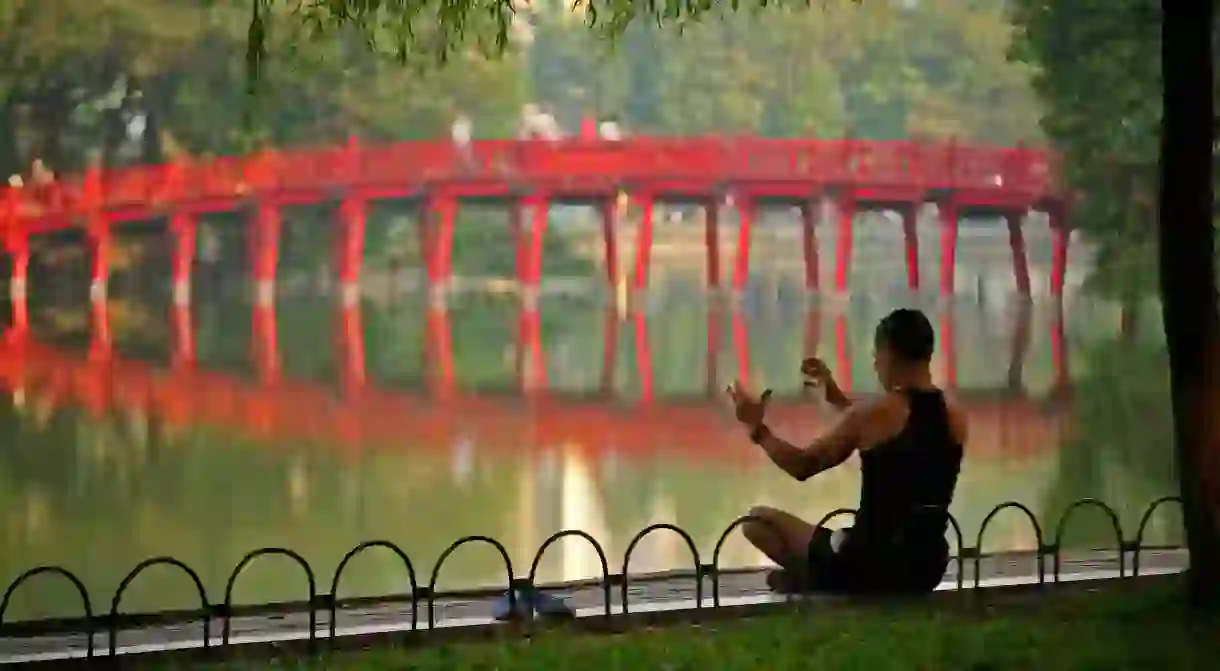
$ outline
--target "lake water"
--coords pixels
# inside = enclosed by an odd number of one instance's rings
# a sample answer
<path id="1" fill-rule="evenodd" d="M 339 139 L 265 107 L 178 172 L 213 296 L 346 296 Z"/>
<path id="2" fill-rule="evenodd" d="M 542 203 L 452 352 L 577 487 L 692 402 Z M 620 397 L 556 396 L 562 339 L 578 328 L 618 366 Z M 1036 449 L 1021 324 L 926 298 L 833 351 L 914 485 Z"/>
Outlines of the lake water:
<path id="1" fill-rule="evenodd" d="M 184 332 L 164 292 L 116 281 L 108 309 L 114 356 L 91 355 L 89 315 L 76 280 L 50 280 L 31 316 L 38 347 L 6 347 L 0 410 L 0 582 L 42 563 L 62 565 L 80 576 L 102 609 L 126 572 L 147 557 L 171 555 L 197 570 L 214 602 L 221 600 L 229 573 L 246 552 L 263 546 L 292 548 L 310 562 L 324 592 L 341 557 L 362 540 L 389 539 L 408 552 L 424 585 L 437 558 L 452 541 L 467 535 L 490 535 L 505 545 L 518 575 L 526 575 L 537 548 L 552 532 L 584 528 L 604 545 L 615 573 L 634 534 L 650 523 L 671 522 L 689 531 L 706 563 L 723 528 L 753 504 L 771 504 L 813 519 L 856 502 L 856 461 L 802 484 L 784 477 L 736 428 L 719 392 L 736 376 L 777 391 L 775 431 L 795 441 L 814 437 L 830 413 L 801 390 L 797 368 L 802 355 L 817 352 L 860 394 L 877 390 L 871 371 L 871 332 L 878 318 L 899 304 L 925 307 L 941 329 L 936 374 L 964 400 L 972 415 L 972 438 L 953 510 L 972 546 L 983 517 L 998 503 L 1017 500 L 1037 513 L 1050 540 L 1056 517 L 1076 498 L 1099 497 L 1117 510 L 1130 539 L 1147 504 L 1175 491 L 1162 342 L 1154 309 L 1136 314 L 1123 334 L 1118 306 L 1075 295 L 1064 303 L 996 301 L 984 290 L 937 302 L 879 288 L 850 298 L 811 300 L 800 290 L 799 272 L 761 276 L 741 299 L 709 298 L 694 275 L 673 274 L 630 303 L 588 281 L 564 295 L 544 296 L 534 316 L 509 295 L 460 294 L 439 305 L 412 288 L 374 292 L 355 310 L 341 311 L 335 297 L 304 282 L 287 282 L 275 310 L 257 317 L 241 283 L 199 284 L 189 317 L 195 365 L 189 369 L 174 357 L 174 343 Z M 244 571 L 233 593 L 237 603 L 304 599 L 305 578 L 281 558 L 265 558 Z M 343 578 L 342 596 L 406 592 L 405 570 L 391 553 L 373 549 L 353 561 Z M 184 576 L 157 567 L 132 584 L 123 611 L 192 607 L 193 588 Z M 458 550 L 440 572 L 440 589 L 502 583 L 503 562 L 490 547 L 474 545 Z M 68 587 L 39 579 L 21 590 L 8 617 L 71 616 L 78 607 Z M 582 541 L 570 538 L 552 547 L 540 565 L 540 580 L 566 580 L 601 575 L 596 557 Z M 689 552 L 677 536 L 660 533 L 643 540 L 631 561 L 632 572 L 690 567 Z M 1012 511 L 1001 514 L 987 531 L 986 550 L 1033 550 L 1037 541 L 1030 525 Z M 1084 510 L 1063 541 L 1066 546 L 1112 547 L 1113 536 L 1101 514 Z M 1177 511 L 1154 518 L 1146 539 L 1157 544 L 1180 541 Z M 761 560 L 738 535 L 724 547 L 723 566 L 758 565 Z"/>

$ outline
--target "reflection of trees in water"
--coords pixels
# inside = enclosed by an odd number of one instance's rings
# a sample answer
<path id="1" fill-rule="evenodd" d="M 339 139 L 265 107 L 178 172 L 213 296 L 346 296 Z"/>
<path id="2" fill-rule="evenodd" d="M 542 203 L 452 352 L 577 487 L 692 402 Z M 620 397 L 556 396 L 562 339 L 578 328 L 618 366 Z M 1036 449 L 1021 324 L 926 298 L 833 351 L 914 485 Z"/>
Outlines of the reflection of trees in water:
<path id="1" fill-rule="evenodd" d="M 219 599 L 230 570 L 247 550 L 270 545 L 288 546 L 301 552 L 321 578 L 328 578 L 344 552 L 370 537 L 385 537 L 400 543 L 415 562 L 422 580 L 446 545 L 463 533 L 509 537 L 504 509 L 510 508 L 516 469 L 497 464 L 458 491 L 443 472 L 445 459 L 409 449 L 404 457 L 351 462 L 313 445 L 278 446 L 198 427 L 173 435 L 167 429 L 155 427 L 147 444 L 139 445 L 138 434 L 125 429 L 121 418 L 94 420 L 72 410 L 55 413 L 44 427 L 8 406 L 0 420 L 0 428 L 10 439 L 0 454 L 0 499 L 5 542 L 0 578 L 5 584 L 23 570 L 39 564 L 61 564 L 80 575 L 96 599 L 105 600 L 126 572 L 145 557 L 170 554 L 196 568 L 212 596 Z M 236 598 L 240 602 L 297 599 L 304 595 L 300 577 L 281 561 L 255 563 L 239 583 Z M 403 570 L 388 553 L 373 552 L 355 563 L 343 583 L 344 594 L 375 594 L 406 590 Z M 123 605 L 130 610 L 191 606 L 189 584 L 178 574 L 154 571 L 134 584 Z M 38 581 L 18 594 L 13 617 L 71 615 L 78 607 L 74 594 L 51 581 Z M 485 547 L 459 551 L 446 565 L 441 582 L 450 586 L 500 580 L 498 559 Z M 36 534 L 28 533 L 31 519 L 41 525 Z M 359 481 L 353 498 L 352 477 Z M 39 510 L 20 512 L 36 503 Z"/>
<path id="2" fill-rule="evenodd" d="M 1077 355 L 1087 373 L 1075 378 L 1074 407 L 1065 443 L 1059 451 L 1059 472 L 1044 507 L 1046 520 L 1056 520 L 1073 501 L 1086 497 L 1100 498 L 1118 512 L 1127 538 L 1134 538 L 1142 513 L 1155 498 L 1177 493 L 1167 372 L 1164 346 L 1115 340 L 1094 344 Z M 1065 544 L 1105 547 L 1113 544 L 1112 532 L 1098 511 L 1080 511 L 1070 524 Z M 1149 523 L 1149 542 L 1162 543 L 1180 541 L 1177 512 L 1167 509 L 1157 515 L 1166 521 Z"/>

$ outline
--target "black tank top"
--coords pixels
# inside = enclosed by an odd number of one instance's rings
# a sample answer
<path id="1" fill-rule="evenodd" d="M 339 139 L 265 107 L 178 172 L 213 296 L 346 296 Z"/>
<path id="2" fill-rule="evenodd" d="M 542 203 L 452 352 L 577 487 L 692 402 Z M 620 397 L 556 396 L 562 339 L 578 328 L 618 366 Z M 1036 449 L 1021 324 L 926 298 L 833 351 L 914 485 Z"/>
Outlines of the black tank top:
<path id="1" fill-rule="evenodd" d="M 924 555 L 920 550 L 939 555 L 948 550 L 945 538 L 948 509 L 953 497 L 963 456 L 963 447 L 953 435 L 945 398 L 940 390 L 904 390 L 909 404 L 909 416 L 905 426 L 895 437 L 861 452 L 861 496 L 851 540 L 871 549 L 892 548 L 895 541 Z"/>

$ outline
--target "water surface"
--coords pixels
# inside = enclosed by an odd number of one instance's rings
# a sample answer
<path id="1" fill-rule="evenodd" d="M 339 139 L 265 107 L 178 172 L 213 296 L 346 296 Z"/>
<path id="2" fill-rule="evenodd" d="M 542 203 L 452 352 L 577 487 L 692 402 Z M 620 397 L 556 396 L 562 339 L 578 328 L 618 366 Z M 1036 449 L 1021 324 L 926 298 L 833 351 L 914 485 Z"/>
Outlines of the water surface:
<path id="1" fill-rule="evenodd" d="M 1075 499 L 1097 496 L 1115 507 L 1130 538 L 1147 503 L 1175 491 L 1161 339 L 1149 313 L 1138 319 L 1136 332 L 1120 333 L 1119 307 L 1081 295 L 1060 302 L 996 300 L 984 283 L 946 303 L 893 290 L 905 272 L 889 260 L 861 265 L 882 279 L 860 282 L 852 298 L 812 300 L 800 289 L 800 271 L 761 268 L 740 300 L 707 297 L 697 273 L 671 272 L 630 305 L 592 280 L 560 282 L 572 295 L 547 295 L 533 314 L 510 295 L 461 294 L 437 306 L 422 292 L 388 282 L 345 311 L 308 263 L 287 253 L 287 271 L 275 310 L 255 311 L 242 279 L 200 277 L 191 309 L 175 312 L 155 274 L 160 255 L 115 281 L 109 305 L 113 355 L 101 357 L 83 294 L 70 267 L 34 288 L 33 346 L 6 349 L 0 416 L 0 527 L 3 531 L 0 582 L 41 563 L 61 565 L 81 576 L 101 608 L 126 572 L 146 557 L 171 555 L 194 567 L 217 602 L 232 568 L 250 549 L 289 547 L 309 561 L 324 592 L 343 554 L 363 540 L 390 539 L 408 552 L 422 582 L 448 544 L 465 535 L 490 535 L 503 543 L 518 575 L 526 574 L 538 545 L 559 529 L 584 528 L 604 545 L 616 572 L 633 534 L 652 522 L 672 522 L 689 531 L 706 563 L 723 528 L 753 504 L 769 504 L 812 518 L 856 503 L 856 461 L 805 483 L 795 483 L 769 464 L 734 425 L 719 392 L 735 376 L 776 391 L 775 429 L 793 440 L 812 439 L 830 415 L 815 399 L 802 395 L 797 367 L 802 356 L 818 352 L 857 394 L 877 391 L 871 371 L 872 328 L 896 305 L 923 306 L 937 321 L 942 346 L 934 365 L 939 382 L 962 397 L 972 416 L 972 437 L 953 511 L 972 546 L 982 519 L 994 505 L 1016 499 L 1039 515 L 1049 543 L 1054 519 Z M 235 587 L 235 603 L 303 599 L 306 579 L 280 557 L 250 565 Z M 340 593 L 367 595 L 407 591 L 405 570 L 390 552 L 373 550 L 352 561 Z M 124 611 L 193 606 L 188 579 L 157 567 L 132 585 Z M 440 588 L 503 582 L 504 564 L 490 547 L 469 546 L 455 553 L 440 573 Z M 596 557 L 581 540 L 564 540 L 550 550 L 539 568 L 542 580 L 565 580 L 601 574 Z M 41 579 L 19 592 L 11 618 L 71 615 L 77 607 L 68 588 Z M 639 545 L 632 571 L 690 566 L 689 551 L 676 535 L 656 534 Z M 988 528 L 985 549 L 1033 549 L 1037 543 L 1032 526 L 1010 511 Z M 1114 541 L 1102 515 L 1085 510 L 1064 539 L 1065 546 L 1104 546 Z M 762 561 L 738 536 L 726 546 L 721 564 L 740 567 Z M 1177 542 L 1178 517 L 1159 515 L 1148 530 L 1150 542 Z"/>

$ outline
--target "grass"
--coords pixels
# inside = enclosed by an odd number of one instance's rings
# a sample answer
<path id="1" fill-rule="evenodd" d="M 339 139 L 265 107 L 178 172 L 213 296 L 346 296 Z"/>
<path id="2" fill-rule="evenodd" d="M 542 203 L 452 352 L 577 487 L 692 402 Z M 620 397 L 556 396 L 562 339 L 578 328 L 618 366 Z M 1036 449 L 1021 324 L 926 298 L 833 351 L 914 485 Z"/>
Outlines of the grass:
<path id="1" fill-rule="evenodd" d="M 1135 670 L 1170 671 L 1213 668 L 1220 656 L 1220 620 L 1188 614 L 1180 597 L 1181 583 L 1163 581 L 1153 585 L 1111 587 L 1051 596 L 1033 603 L 942 609 L 916 603 L 847 607 L 807 605 L 802 612 L 740 620 L 721 620 L 701 626 L 684 625 L 612 635 L 598 635 L 554 629 L 527 639 L 450 644 L 413 650 L 382 649 L 336 654 L 324 659 L 237 663 L 226 668 L 326 669 L 330 671 L 362 671 L 406 669 L 417 671 L 571 669 L 594 671 L 613 669 L 660 671 L 776 671 L 815 669 L 878 671 L 1103 671 Z"/>

